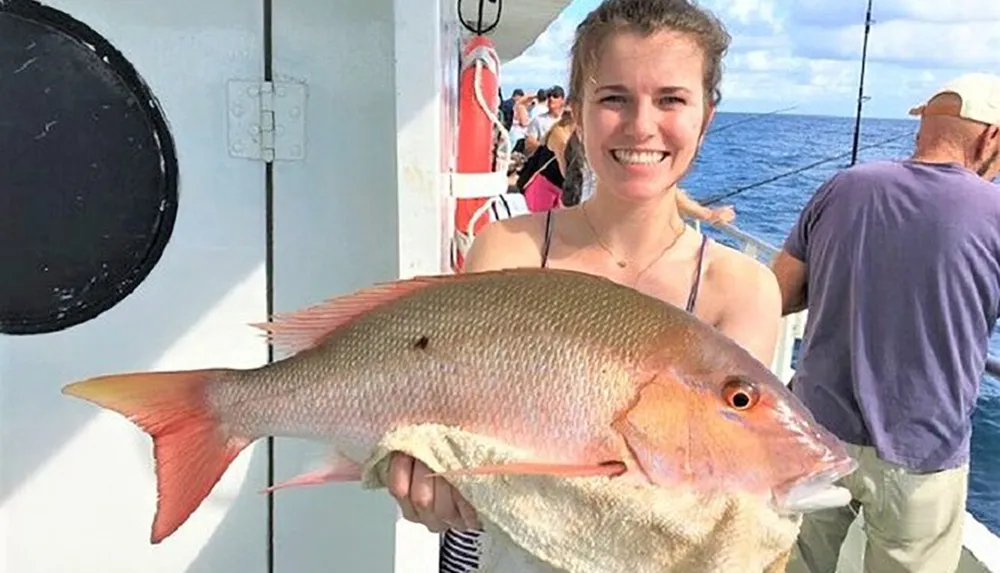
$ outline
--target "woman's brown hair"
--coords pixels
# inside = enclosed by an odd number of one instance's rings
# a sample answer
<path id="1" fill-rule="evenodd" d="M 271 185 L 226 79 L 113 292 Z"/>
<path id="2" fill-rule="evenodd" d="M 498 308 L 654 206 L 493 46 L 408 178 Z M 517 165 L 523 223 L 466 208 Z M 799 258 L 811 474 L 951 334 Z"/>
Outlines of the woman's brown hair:
<path id="1" fill-rule="evenodd" d="M 603 44 L 613 33 L 626 31 L 648 36 L 661 31 L 670 30 L 690 35 L 703 51 L 705 60 L 704 85 L 706 104 L 716 106 L 721 99 L 720 87 L 722 72 L 722 59 L 728 49 L 731 39 L 722 22 L 709 11 L 698 6 L 689 0 L 605 0 L 583 20 L 577 28 L 571 55 L 570 86 L 570 103 L 578 109 L 583 99 L 585 80 L 593 75 Z"/>

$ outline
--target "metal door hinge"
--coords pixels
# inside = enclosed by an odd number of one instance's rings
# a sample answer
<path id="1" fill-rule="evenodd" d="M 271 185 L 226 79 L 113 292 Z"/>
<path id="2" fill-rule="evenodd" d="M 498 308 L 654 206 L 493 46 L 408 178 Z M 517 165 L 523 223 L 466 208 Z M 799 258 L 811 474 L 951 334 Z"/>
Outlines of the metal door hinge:
<path id="1" fill-rule="evenodd" d="M 290 161 L 301 160 L 305 157 L 305 115 L 307 95 L 307 87 L 304 83 L 230 80 L 227 85 L 228 122 L 228 142 L 229 154 L 234 157 L 262 160 L 269 163 L 278 160 Z"/>

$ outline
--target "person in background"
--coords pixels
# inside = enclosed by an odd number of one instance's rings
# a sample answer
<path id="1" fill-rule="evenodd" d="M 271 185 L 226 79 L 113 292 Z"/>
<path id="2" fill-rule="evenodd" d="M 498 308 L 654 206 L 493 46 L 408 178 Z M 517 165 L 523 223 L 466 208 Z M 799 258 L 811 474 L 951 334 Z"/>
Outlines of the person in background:
<path id="1" fill-rule="evenodd" d="M 693 199 L 682 189 L 678 188 L 677 193 L 678 207 L 682 216 L 707 222 L 711 224 L 729 224 L 734 220 L 736 215 L 735 210 L 732 206 L 726 205 L 714 208 L 704 206 Z"/>
<path id="2" fill-rule="evenodd" d="M 532 212 L 542 212 L 565 205 L 563 199 L 567 169 L 566 146 L 575 131 L 575 121 L 571 110 L 567 107 L 562 113 L 561 117 L 547 132 L 533 154 L 526 161 L 515 185 L 524 196 L 528 209 Z"/>
<path id="3" fill-rule="evenodd" d="M 539 89 L 531 100 L 530 102 L 525 102 L 528 104 L 529 116 L 529 121 L 539 115 L 548 111 L 547 103 L 548 97 L 548 90 L 544 89 Z"/>
<path id="4" fill-rule="evenodd" d="M 954 573 L 962 550 L 968 481 L 971 423 L 988 349 L 988 341 L 1000 311 L 1000 188 L 991 182 L 1000 169 L 1000 76 L 971 74 L 953 80 L 911 113 L 921 116 L 914 154 L 908 160 L 868 162 L 840 172 L 819 188 L 804 209 L 772 266 L 782 292 L 783 315 L 809 308 L 808 318 L 792 389 L 821 423 L 846 443 L 861 467 L 841 484 L 854 496 L 851 506 L 806 514 L 788 572 L 826 573 L 835 571 L 841 545 L 858 508 L 863 508 L 867 540 L 863 570 L 869 573 Z"/>
<path id="5" fill-rule="evenodd" d="M 533 97 L 524 95 L 524 91 L 518 88 L 513 91 L 512 97 L 501 104 L 500 109 L 502 114 L 504 127 L 508 130 L 512 153 L 525 154 L 525 134 L 530 121 L 529 104 L 534 101 Z"/>
<path id="6" fill-rule="evenodd" d="M 546 267 L 575 270 L 601 276 L 685 309 L 737 342 L 765 365 L 772 362 L 780 326 L 780 295 L 773 273 L 757 260 L 711 240 L 683 222 L 678 209 L 677 184 L 691 167 L 720 99 L 721 61 L 731 39 L 721 23 L 709 12 L 688 0 L 605 0 L 578 26 L 571 59 L 570 91 L 577 132 L 597 184 L 591 197 L 577 206 L 493 221 L 476 237 L 466 260 L 466 273 L 518 267 Z M 474 570 L 478 559 L 476 513 L 446 480 L 429 478 L 427 465 L 397 451 L 390 461 L 387 484 L 406 518 L 445 534 L 441 552 L 441 571 L 452 573 Z"/>
<path id="7" fill-rule="evenodd" d="M 524 96 L 524 92 L 521 88 L 517 88 L 512 91 L 511 97 L 505 100 L 502 97 L 502 89 L 500 94 L 501 102 L 499 106 L 499 111 L 504 127 L 509 130 L 511 128 L 515 104 Z"/>
<path id="8" fill-rule="evenodd" d="M 533 116 L 526 130 L 524 153 L 529 156 L 534 153 L 549 130 L 561 117 L 564 109 L 565 99 L 565 92 L 561 86 L 555 86 L 546 91 L 547 97 L 544 111 Z"/>

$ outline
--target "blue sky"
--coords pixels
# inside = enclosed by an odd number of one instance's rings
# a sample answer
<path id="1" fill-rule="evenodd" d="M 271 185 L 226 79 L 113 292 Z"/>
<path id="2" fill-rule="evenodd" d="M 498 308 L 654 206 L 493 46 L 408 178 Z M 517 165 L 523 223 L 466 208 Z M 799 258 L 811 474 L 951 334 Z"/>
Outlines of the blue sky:
<path id="1" fill-rule="evenodd" d="M 734 39 L 724 63 L 722 111 L 766 112 L 796 105 L 794 113 L 853 116 L 856 106 L 866 0 L 702 0 L 701 4 L 714 11 L 725 23 Z M 875 0 L 864 91 L 870 98 L 863 111 L 867 117 L 905 118 L 907 110 L 950 77 L 969 71 L 1000 73 L 1000 0 Z M 524 54 L 504 65 L 501 78 L 505 94 L 516 87 L 532 89 L 554 84 L 566 85 L 568 53 L 575 27 L 601 0 L 574 0 Z"/>

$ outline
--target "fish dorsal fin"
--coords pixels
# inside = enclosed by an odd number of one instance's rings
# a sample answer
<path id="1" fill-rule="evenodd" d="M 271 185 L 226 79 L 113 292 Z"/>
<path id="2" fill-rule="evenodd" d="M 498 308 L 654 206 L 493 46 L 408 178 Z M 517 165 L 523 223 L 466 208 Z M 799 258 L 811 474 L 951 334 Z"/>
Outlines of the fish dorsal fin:
<path id="1" fill-rule="evenodd" d="M 448 280 L 454 279 L 457 275 L 432 275 L 377 284 L 346 295 L 335 297 L 303 309 L 286 313 L 276 313 L 269 322 L 255 323 L 251 325 L 267 332 L 269 341 L 277 349 L 293 354 L 315 347 L 330 334 L 369 312 L 381 306 L 424 288 Z"/>

